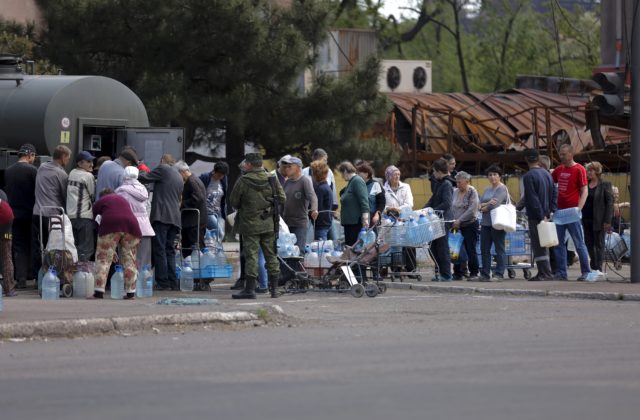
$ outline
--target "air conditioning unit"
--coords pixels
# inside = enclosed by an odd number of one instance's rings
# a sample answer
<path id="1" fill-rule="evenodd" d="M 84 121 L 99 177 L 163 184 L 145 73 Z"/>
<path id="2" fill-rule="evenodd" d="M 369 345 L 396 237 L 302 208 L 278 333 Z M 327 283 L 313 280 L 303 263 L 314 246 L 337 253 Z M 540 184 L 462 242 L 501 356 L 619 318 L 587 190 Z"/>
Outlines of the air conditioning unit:
<path id="1" fill-rule="evenodd" d="M 382 60 L 381 66 L 382 70 L 379 79 L 379 87 L 381 92 L 412 93 L 432 93 L 432 65 L 431 61 L 415 60 Z"/>

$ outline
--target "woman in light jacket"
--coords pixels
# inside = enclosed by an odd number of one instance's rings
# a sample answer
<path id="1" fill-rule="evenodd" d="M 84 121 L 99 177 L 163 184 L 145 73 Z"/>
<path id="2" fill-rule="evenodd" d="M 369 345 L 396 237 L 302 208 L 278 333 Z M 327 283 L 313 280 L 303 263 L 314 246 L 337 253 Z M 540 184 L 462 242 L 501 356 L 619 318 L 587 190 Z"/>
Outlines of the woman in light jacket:
<path id="1" fill-rule="evenodd" d="M 413 197 L 411 189 L 409 185 L 400 181 L 401 173 L 399 169 L 395 166 L 391 165 L 386 168 L 385 173 L 386 181 L 383 188 L 385 193 L 385 213 L 393 213 L 397 216 L 404 212 L 413 211 Z M 403 251 L 405 262 L 405 268 L 407 272 L 414 272 L 416 268 L 416 252 L 415 248 L 409 247 L 404 247 Z"/>
<path id="2" fill-rule="evenodd" d="M 137 267 L 140 271 L 146 265 L 151 265 L 151 238 L 156 235 L 149 220 L 150 206 L 149 195 L 147 189 L 137 180 L 139 171 L 136 167 L 130 166 L 125 168 L 125 176 L 123 180 L 123 184 L 115 190 L 116 193 L 126 199 L 130 206 L 138 222 L 143 237 L 141 239 L 137 254 Z"/>

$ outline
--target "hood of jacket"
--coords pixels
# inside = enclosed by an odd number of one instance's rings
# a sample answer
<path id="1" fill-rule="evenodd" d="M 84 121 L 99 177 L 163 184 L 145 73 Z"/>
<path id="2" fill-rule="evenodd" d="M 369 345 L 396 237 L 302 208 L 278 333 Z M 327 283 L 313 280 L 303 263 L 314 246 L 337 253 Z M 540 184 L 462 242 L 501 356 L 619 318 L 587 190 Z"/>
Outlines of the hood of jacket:
<path id="1" fill-rule="evenodd" d="M 242 176 L 242 181 L 249 187 L 254 190 L 259 191 L 263 191 L 269 184 L 268 177 L 269 179 L 269 174 L 265 170 L 261 168 L 262 169 L 253 170 L 249 172 Z"/>
<path id="2" fill-rule="evenodd" d="M 145 202 L 148 198 L 148 192 L 144 186 L 138 181 L 133 179 L 124 179 L 122 184 L 117 190 L 125 192 L 131 197 L 137 201 L 141 202 Z"/>

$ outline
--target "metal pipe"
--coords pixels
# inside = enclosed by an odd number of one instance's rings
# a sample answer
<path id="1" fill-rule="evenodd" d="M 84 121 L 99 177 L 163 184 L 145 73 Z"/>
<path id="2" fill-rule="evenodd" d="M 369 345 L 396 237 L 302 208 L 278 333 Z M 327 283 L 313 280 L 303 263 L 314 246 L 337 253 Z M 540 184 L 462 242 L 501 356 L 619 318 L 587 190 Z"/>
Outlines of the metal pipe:
<path id="1" fill-rule="evenodd" d="M 412 109 L 412 124 L 411 122 L 412 130 L 412 150 L 413 154 L 412 163 L 412 176 L 415 177 L 417 176 L 417 131 L 416 133 L 417 114 L 418 106 L 414 106 Z"/>
<path id="2" fill-rule="evenodd" d="M 640 25 L 637 24 L 632 27 L 631 46 L 631 58 L 632 62 L 631 69 L 632 74 L 631 95 L 632 104 L 631 131 L 632 136 L 631 147 L 631 179 L 640 179 Z M 631 253 L 631 283 L 640 283 L 640 235 L 631 235 L 632 248 Z M 640 195 L 640 182 L 630 185 L 631 201 L 631 228 L 640 229 Z M 633 22 L 640 22 L 640 9 L 637 5 L 639 0 L 635 0 L 634 15 Z M 632 262 L 637 260 L 637 264 Z"/>
<path id="3" fill-rule="evenodd" d="M 621 63 L 621 53 L 623 40 L 622 39 L 622 31 L 621 27 L 622 17 L 622 0 L 617 0 L 616 3 L 615 26 L 616 33 L 615 50 L 615 67 L 620 69 Z"/>

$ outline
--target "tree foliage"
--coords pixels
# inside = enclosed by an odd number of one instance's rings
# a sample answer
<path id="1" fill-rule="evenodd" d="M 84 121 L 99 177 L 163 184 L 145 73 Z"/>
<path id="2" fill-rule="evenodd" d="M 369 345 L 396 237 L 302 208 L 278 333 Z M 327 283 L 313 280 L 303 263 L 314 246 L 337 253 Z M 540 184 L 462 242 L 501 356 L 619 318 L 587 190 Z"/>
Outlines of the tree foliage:
<path id="1" fill-rule="evenodd" d="M 343 81 L 319 75 L 312 90 L 306 95 L 301 94 L 296 82 L 315 61 L 317 47 L 324 40 L 336 5 L 329 1 L 293 1 L 291 8 L 274 7 L 268 0 L 165 0 L 159 3 L 140 0 L 40 0 L 47 27 L 42 53 L 64 67 L 67 73 L 105 75 L 121 81 L 138 93 L 146 106 L 153 124 L 172 124 L 187 127 L 187 139 L 191 139 L 198 128 L 222 124 L 226 128 L 227 154 L 233 169 L 243 154 L 245 139 L 263 147 L 268 158 L 294 152 L 303 153 L 316 147 L 326 147 L 335 155 L 358 138 L 359 132 L 385 109 L 386 103 L 376 91 L 378 62 L 373 59 Z"/>
<path id="2" fill-rule="evenodd" d="M 582 78 L 589 78 L 592 69 L 599 61 L 599 43 L 600 23 L 597 14 L 586 11 L 577 6 L 572 10 L 565 9 L 557 2 L 550 2 L 547 10 L 535 10 L 532 2 L 525 0 L 495 0 L 485 1 L 447 0 L 412 0 L 404 10 L 409 18 L 400 22 L 381 16 L 377 18 L 383 22 L 371 26 L 381 28 L 381 38 L 385 47 L 384 58 L 424 59 L 433 60 L 433 85 L 435 91 L 456 91 L 465 90 L 465 77 L 471 91 L 494 91 L 512 87 L 517 74 L 549 75 Z M 459 12 L 460 26 L 456 25 L 455 6 Z M 455 27 L 460 27 L 459 38 L 456 34 Z"/>

